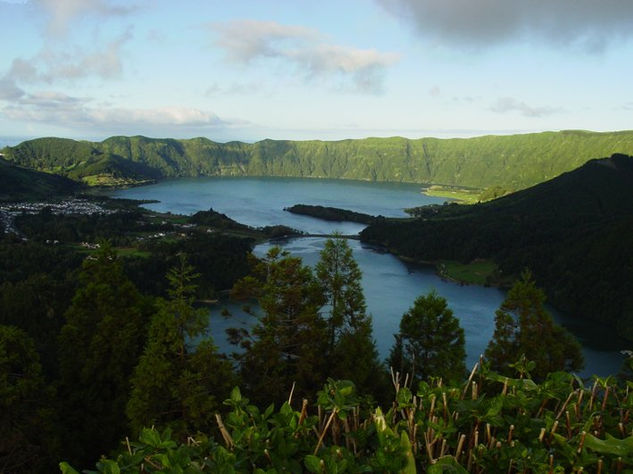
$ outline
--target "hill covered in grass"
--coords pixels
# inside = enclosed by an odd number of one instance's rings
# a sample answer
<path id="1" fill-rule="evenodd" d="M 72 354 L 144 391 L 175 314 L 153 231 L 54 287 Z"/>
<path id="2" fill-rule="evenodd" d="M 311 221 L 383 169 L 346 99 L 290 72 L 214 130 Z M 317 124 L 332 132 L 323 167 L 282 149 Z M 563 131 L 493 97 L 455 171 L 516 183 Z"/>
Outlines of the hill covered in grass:
<path id="1" fill-rule="evenodd" d="M 100 142 L 77 141 L 59 138 L 44 138 L 27 141 L 3 150 L 7 159 L 22 166 L 42 171 L 53 172 L 92 184 L 130 184 L 165 178 L 205 176 L 276 176 L 351 179 L 418 183 L 426 185 L 456 186 L 482 189 L 497 187 L 508 189 L 523 189 L 578 167 L 593 157 L 622 153 L 633 154 L 633 131 L 600 133 L 579 131 L 564 131 L 505 136 L 486 136 L 464 139 L 448 139 L 426 138 L 413 140 L 397 137 L 334 141 L 299 141 L 265 140 L 252 144 L 239 142 L 219 143 L 203 138 L 180 140 L 141 137 L 112 137 Z"/>
<path id="2" fill-rule="evenodd" d="M 15 166 L 0 158 L 0 202 L 7 201 L 40 199 L 53 197 L 70 194 L 78 189 L 79 185 L 75 182 L 69 179 L 56 175 L 30 170 Z"/>
<path id="3" fill-rule="evenodd" d="M 598 320 L 616 326 L 624 337 L 633 340 L 633 294 L 630 290 L 633 279 L 633 185 L 633 157 L 617 154 L 609 158 L 592 160 L 575 170 L 533 187 L 489 202 L 469 206 L 453 205 L 435 206 L 414 210 L 418 218 L 375 222 L 361 233 L 361 240 L 382 245 L 403 256 L 420 261 L 454 260 L 466 263 L 483 259 L 492 260 L 497 263 L 503 275 L 516 275 L 526 266 L 533 271 L 539 285 L 545 288 L 553 305 L 571 314 Z"/>

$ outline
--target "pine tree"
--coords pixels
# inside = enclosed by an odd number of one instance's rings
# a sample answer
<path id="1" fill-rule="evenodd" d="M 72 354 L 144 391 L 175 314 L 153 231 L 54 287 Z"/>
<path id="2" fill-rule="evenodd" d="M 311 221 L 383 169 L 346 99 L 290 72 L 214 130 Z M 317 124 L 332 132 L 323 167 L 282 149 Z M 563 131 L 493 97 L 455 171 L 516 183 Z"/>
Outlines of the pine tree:
<path id="1" fill-rule="evenodd" d="M 125 275 L 116 254 L 106 241 L 97 253 L 86 258 L 80 276 L 80 285 L 75 294 L 71 305 L 65 314 L 66 321 L 58 338 L 58 348 L 60 372 L 59 391 L 64 432 L 63 445 L 68 451 L 66 455 L 79 465 L 115 447 L 126 430 L 125 408 L 130 390 L 130 377 L 144 345 L 149 317 L 153 309 L 150 300 L 143 297 Z"/>
<path id="2" fill-rule="evenodd" d="M 152 319 L 146 346 L 132 377 L 132 394 L 127 406 L 127 413 L 133 430 L 137 432 L 143 427 L 155 425 L 159 427 L 171 427 L 177 435 L 184 435 L 208 428 L 212 425 L 212 417 L 229 393 L 235 380 L 230 363 L 219 355 L 207 331 L 209 315 L 208 310 L 193 308 L 193 297 L 196 287 L 193 281 L 197 276 L 182 254 L 178 266 L 170 270 L 167 276 L 170 286 L 168 300 L 161 300 L 158 304 L 158 310 Z"/>
<path id="3" fill-rule="evenodd" d="M 453 312 L 448 308 L 446 300 L 433 291 L 427 295 L 418 297 L 409 311 L 402 316 L 399 332 L 395 337 L 396 342 L 391 352 L 388 362 L 393 369 L 403 374 L 409 374 L 413 381 L 427 380 L 431 377 L 441 377 L 447 381 L 459 381 L 465 374 L 465 349 L 464 330 L 460 327 L 458 319 L 453 316 Z"/>
<path id="4" fill-rule="evenodd" d="M 384 370 L 378 359 L 378 355 L 373 336 L 372 317 L 366 313 L 366 304 L 361 284 L 362 274 L 353 256 L 352 250 L 345 239 L 338 237 L 327 240 L 320 254 L 320 259 L 316 266 L 316 276 L 326 300 L 325 313 L 328 335 L 328 346 L 326 354 L 328 365 L 328 376 L 340 379 L 348 379 L 354 381 L 361 392 L 369 393 L 384 381 L 381 380 Z"/>
<path id="5" fill-rule="evenodd" d="M 53 431 L 52 391 L 45 382 L 38 354 L 33 341 L 24 331 L 15 327 L 0 325 L 0 472 L 50 472 L 56 466 L 56 437 Z"/>
<path id="6" fill-rule="evenodd" d="M 286 398 L 295 381 L 298 395 L 315 394 L 324 378 L 325 360 L 323 355 L 327 345 L 325 323 L 317 311 L 324 303 L 323 296 L 310 267 L 304 266 L 300 258 L 290 256 L 276 246 L 256 265 L 252 275 L 241 280 L 235 285 L 232 294 L 234 298 L 256 298 L 263 312 L 250 334 L 241 334 L 239 338 L 245 351 L 238 356 L 242 378 L 251 398 L 266 403 L 273 401 L 279 402 Z"/>
<path id="7" fill-rule="evenodd" d="M 536 285 L 530 272 L 525 270 L 509 291 L 504 301 L 496 313 L 495 322 L 495 331 L 485 353 L 492 369 L 508 375 L 514 375 L 508 364 L 516 362 L 520 355 L 524 354 L 527 359 L 535 362 L 535 368 L 531 374 L 535 379 L 543 380 L 549 372 L 564 370 L 573 371 L 583 367 L 583 359 L 579 343 L 570 333 L 560 326 L 554 323 L 550 315 L 544 308 L 545 295 Z"/>

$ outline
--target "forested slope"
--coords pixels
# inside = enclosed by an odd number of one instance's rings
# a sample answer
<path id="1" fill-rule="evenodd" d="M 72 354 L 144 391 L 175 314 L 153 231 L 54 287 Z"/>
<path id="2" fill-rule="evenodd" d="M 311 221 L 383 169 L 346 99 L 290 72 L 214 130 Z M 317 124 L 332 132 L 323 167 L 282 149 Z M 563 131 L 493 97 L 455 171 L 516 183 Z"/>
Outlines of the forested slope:
<path id="1" fill-rule="evenodd" d="M 550 301 L 559 309 L 615 325 L 626 338 L 633 339 L 633 298 L 630 288 L 633 277 L 633 249 L 630 244 L 633 238 L 633 156 L 614 155 L 609 158 L 590 161 L 578 169 L 536 186 L 490 202 L 469 206 L 450 205 L 418 209 L 418 219 L 382 221 L 371 225 L 360 234 L 363 240 L 384 245 L 399 254 L 418 260 L 433 260 L 448 259 L 469 262 L 475 259 L 493 259 L 506 274 L 516 274 L 526 267 L 532 269 L 539 284 L 546 289 Z"/>
<path id="2" fill-rule="evenodd" d="M 36 199 L 49 198 L 58 195 L 68 194 L 78 189 L 79 185 L 75 182 L 63 177 L 30 170 L 15 166 L 0 158 L 0 201 L 26 199 Z"/>
<path id="3" fill-rule="evenodd" d="M 577 131 L 564 131 L 506 136 L 486 136 L 464 139 L 446 139 L 426 138 L 414 140 L 397 137 L 334 141 L 291 141 L 265 140 L 252 144 L 239 142 L 219 143 L 203 138 L 181 140 L 134 137 L 112 137 L 98 143 L 55 138 L 35 139 L 3 150 L 6 158 L 26 167 L 57 173 L 93 184 L 117 184 L 172 177 L 193 176 L 246 175 L 341 178 L 458 186 L 482 189 L 492 186 L 501 186 L 507 189 L 523 189 L 576 168 L 595 156 L 608 156 L 614 153 L 633 153 L 633 131 L 601 133 Z"/>

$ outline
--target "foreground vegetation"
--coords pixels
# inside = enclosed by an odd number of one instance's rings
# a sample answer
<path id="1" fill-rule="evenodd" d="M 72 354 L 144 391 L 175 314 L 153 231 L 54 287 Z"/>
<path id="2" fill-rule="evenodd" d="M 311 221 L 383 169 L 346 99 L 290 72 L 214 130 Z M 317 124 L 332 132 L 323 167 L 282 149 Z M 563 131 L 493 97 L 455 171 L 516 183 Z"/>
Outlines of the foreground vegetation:
<path id="1" fill-rule="evenodd" d="M 186 442 L 173 438 L 171 430 L 143 429 L 137 441 L 125 440 L 117 455 L 99 460 L 95 472 L 247 472 L 270 473 L 285 472 L 342 473 L 371 472 L 484 473 L 571 472 L 622 473 L 633 469 L 633 382 L 618 384 L 614 378 L 596 379 L 588 386 L 566 372 L 551 373 L 542 383 L 534 383 L 529 374 L 532 363 L 520 358 L 515 365 L 515 377 L 505 377 L 489 370 L 484 360 L 475 367 L 465 383 L 447 384 L 438 378 L 413 387 L 399 374 L 392 374 L 395 396 L 385 409 L 364 406 L 352 382 L 329 380 L 317 394 L 316 404 L 290 397 L 277 408 L 252 405 L 236 387 L 224 404 L 228 412 L 217 416 L 213 432 L 192 434 Z M 64 461 L 60 466 L 63 473 L 73 474 L 77 472 Z"/>
<path id="2" fill-rule="evenodd" d="M 56 138 L 45 138 L 28 141 L 2 150 L 6 159 L 21 166 L 63 175 L 93 185 L 114 185 L 142 183 L 158 179 L 188 176 L 283 176 L 405 182 L 445 186 L 474 189 L 487 195 L 501 195 L 499 190 L 519 190 L 539 183 L 582 165 L 591 158 L 618 153 L 633 153 L 633 131 L 601 133 L 577 131 L 566 131 L 507 136 L 487 136 L 465 139 L 438 139 L 372 138 L 331 142 L 315 141 L 282 141 L 266 140 L 252 144 L 238 142 L 216 143 L 204 138 L 183 140 L 137 137 L 112 137 L 99 143 Z"/>

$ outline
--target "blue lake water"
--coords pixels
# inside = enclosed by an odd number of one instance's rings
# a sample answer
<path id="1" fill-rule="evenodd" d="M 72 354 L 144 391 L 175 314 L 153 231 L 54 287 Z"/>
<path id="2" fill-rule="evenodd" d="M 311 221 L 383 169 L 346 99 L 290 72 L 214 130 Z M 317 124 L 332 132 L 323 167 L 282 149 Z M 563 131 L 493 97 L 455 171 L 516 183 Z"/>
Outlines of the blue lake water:
<path id="1" fill-rule="evenodd" d="M 157 211 L 187 214 L 212 208 L 242 223 L 257 227 L 276 224 L 282 224 L 313 234 L 329 234 L 333 232 L 350 235 L 358 233 L 364 226 L 359 224 L 329 222 L 284 212 L 284 208 L 299 203 L 338 207 L 365 213 L 392 217 L 405 216 L 404 208 L 441 202 L 445 200 L 422 195 L 419 185 L 335 180 L 248 177 L 244 178 L 203 178 L 172 180 L 141 187 L 114 191 L 113 197 L 161 201 L 145 206 Z M 389 253 L 354 240 L 349 240 L 363 274 L 363 284 L 369 312 L 373 315 L 375 339 L 381 356 L 387 357 L 401 318 L 417 297 L 434 289 L 445 298 L 465 331 L 468 366 L 474 364 L 483 352 L 494 331 L 494 314 L 506 295 L 500 289 L 471 285 L 461 285 L 443 280 L 436 275 L 433 268 L 405 263 Z M 624 360 L 619 351 L 630 346 L 611 330 L 596 324 L 558 313 L 552 309 L 554 318 L 573 332 L 583 346 L 586 364 L 581 376 L 614 374 Z M 217 344 L 226 352 L 231 350 L 224 335 L 225 328 L 252 324 L 253 317 L 243 312 L 239 304 L 227 302 L 212 309 L 211 330 Z M 294 255 L 302 257 L 308 265 L 317 261 L 325 239 L 310 237 L 276 242 Z M 255 255 L 263 255 L 273 244 L 267 243 L 255 247 Z M 227 320 L 219 314 L 225 305 L 233 316 Z"/>
<path id="2" fill-rule="evenodd" d="M 356 234 L 365 227 L 361 224 L 345 222 L 328 222 L 287 212 L 283 209 L 299 203 L 343 208 L 358 212 L 389 217 L 406 217 L 405 208 L 445 202 L 443 198 L 430 197 L 423 194 L 419 185 L 408 184 L 364 182 L 360 181 L 255 177 L 237 178 L 227 177 L 223 178 L 193 178 L 165 181 L 157 184 L 115 191 L 112 196 L 136 199 L 158 200 L 160 203 L 148 204 L 147 208 L 161 212 L 190 214 L 211 208 L 227 215 L 236 221 L 256 227 L 261 227 L 274 224 L 281 224 L 314 234 L 328 234 L 335 232 L 346 234 Z"/>

